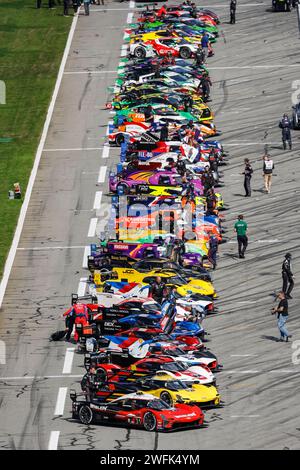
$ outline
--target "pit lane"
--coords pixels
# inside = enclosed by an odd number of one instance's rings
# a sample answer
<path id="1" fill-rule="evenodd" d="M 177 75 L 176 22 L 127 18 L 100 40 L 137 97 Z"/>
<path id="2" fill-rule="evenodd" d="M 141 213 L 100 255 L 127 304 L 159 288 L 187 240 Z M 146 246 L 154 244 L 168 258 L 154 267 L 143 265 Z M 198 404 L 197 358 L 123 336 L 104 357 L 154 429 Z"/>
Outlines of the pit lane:
<path id="1" fill-rule="evenodd" d="M 20 243 L 17 254 L 4 301 L 0 322 L 1 340 L 5 337 L 9 357 L 6 367 L 1 366 L 0 410 L 1 420 L 0 448 L 48 448 L 51 432 L 59 432 L 57 446 L 63 449 L 177 449 L 179 440 L 186 449 L 238 448 L 299 449 L 299 405 L 295 391 L 299 385 L 299 366 L 293 365 L 291 344 L 276 344 L 277 328 L 269 309 L 273 306 L 273 292 L 280 288 L 281 259 L 286 251 L 293 252 L 296 281 L 299 273 L 298 240 L 293 234 L 299 233 L 299 192 L 297 179 L 299 144 L 298 132 L 293 132 L 294 148 L 292 152 L 282 152 L 278 121 L 283 112 L 291 108 L 291 82 L 299 78 L 297 47 L 298 35 L 296 14 L 270 13 L 268 3 L 238 5 L 236 26 L 228 25 L 227 2 L 220 2 L 214 7 L 222 19 L 220 39 L 215 46 L 216 56 L 208 61 L 213 83 L 212 108 L 216 113 L 216 123 L 223 133 L 220 141 L 230 153 L 230 163 L 224 170 L 224 186 L 222 193 L 229 208 L 226 214 L 227 243 L 222 246 L 218 269 L 213 276 L 220 298 L 220 314 L 206 320 L 206 327 L 211 333 L 209 345 L 224 365 L 224 371 L 216 376 L 226 407 L 206 412 L 208 429 L 164 435 L 152 434 L 141 431 L 95 426 L 86 427 L 70 421 L 70 402 L 66 399 L 62 417 L 54 416 L 60 388 L 77 386 L 77 377 L 83 373 L 82 357 L 75 355 L 71 365 L 71 374 L 63 374 L 67 345 L 48 343 L 49 334 L 60 327 L 60 314 L 79 287 L 79 280 L 88 274 L 82 267 L 84 248 L 91 241 L 87 238 L 91 217 L 100 216 L 92 210 L 96 191 L 102 191 L 102 203 L 106 202 L 106 185 L 95 186 L 100 166 L 110 166 L 118 161 L 118 151 L 110 150 L 108 160 L 103 164 L 102 155 L 105 132 L 109 115 L 102 108 L 107 96 L 106 87 L 114 82 L 114 73 L 94 73 L 97 66 L 104 65 L 100 71 L 117 69 L 129 5 L 110 4 L 106 14 L 94 11 L 87 20 L 80 16 L 66 68 L 68 72 L 86 72 L 65 74 L 52 121 Z M 246 260 L 241 262 L 236 256 L 236 245 L 232 227 L 237 214 L 243 212 L 250 228 L 249 246 Z M 275 162 L 276 170 L 271 196 L 262 195 L 261 158 L 266 144 Z M 245 156 L 254 163 L 253 194 L 251 199 L 244 199 L 241 173 Z M 296 306 L 299 300 L 297 281 L 293 299 L 290 303 L 289 327 L 296 341 L 299 335 Z"/>

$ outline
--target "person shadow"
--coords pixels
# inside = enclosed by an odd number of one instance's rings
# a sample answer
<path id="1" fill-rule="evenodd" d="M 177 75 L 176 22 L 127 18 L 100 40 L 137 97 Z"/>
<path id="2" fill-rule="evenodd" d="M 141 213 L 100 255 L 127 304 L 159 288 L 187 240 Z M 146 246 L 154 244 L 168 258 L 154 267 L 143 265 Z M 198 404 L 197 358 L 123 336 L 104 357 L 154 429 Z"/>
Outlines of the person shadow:
<path id="1" fill-rule="evenodd" d="M 261 338 L 264 339 L 269 340 L 275 342 L 280 342 L 278 338 L 274 336 L 268 335 L 262 335 Z"/>

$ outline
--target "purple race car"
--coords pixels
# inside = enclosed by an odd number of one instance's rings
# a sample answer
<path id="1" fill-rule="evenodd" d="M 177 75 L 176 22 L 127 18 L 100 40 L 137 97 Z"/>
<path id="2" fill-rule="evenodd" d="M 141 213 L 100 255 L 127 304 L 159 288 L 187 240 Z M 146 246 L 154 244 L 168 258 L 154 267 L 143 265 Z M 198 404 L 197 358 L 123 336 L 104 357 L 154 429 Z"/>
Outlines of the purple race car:
<path id="1" fill-rule="evenodd" d="M 119 191 L 123 194 L 136 193 L 143 192 L 145 186 L 161 186 L 165 187 L 174 186 L 180 186 L 184 185 L 181 175 L 171 171 L 135 171 L 130 173 L 126 172 L 123 174 L 116 174 L 118 175 L 111 174 L 109 178 L 109 190 L 114 193 Z M 192 180 L 194 188 L 195 195 L 200 197 L 203 193 L 203 187 L 200 179 L 196 178 Z"/>

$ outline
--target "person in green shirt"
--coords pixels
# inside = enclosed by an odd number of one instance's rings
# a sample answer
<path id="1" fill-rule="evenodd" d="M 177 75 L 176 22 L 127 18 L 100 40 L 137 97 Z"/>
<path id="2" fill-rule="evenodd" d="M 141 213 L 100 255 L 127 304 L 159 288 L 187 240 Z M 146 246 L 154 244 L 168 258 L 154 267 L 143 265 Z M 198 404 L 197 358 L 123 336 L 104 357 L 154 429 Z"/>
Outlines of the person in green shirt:
<path id="1" fill-rule="evenodd" d="M 237 221 L 234 226 L 235 231 L 237 235 L 238 246 L 239 258 L 245 258 L 245 253 L 248 243 L 247 231 L 248 227 L 246 221 L 245 223 L 243 215 L 239 215 Z"/>

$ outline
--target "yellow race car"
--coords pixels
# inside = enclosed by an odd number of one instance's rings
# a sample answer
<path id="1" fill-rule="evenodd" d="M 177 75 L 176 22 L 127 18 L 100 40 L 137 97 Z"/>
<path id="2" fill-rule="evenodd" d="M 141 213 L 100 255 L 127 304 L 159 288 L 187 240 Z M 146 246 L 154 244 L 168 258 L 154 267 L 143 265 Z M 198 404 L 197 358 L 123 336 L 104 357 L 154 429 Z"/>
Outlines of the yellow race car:
<path id="1" fill-rule="evenodd" d="M 212 297 L 216 297 L 216 293 L 211 282 L 201 280 L 190 277 L 188 278 L 179 274 L 174 271 L 170 270 L 155 269 L 147 273 L 143 273 L 131 268 L 116 268 L 111 271 L 105 273 L 95 270 L 93 279 L 96 288 L 98 292 L 101 292 L 106 285 L 110 283 L 115 286 L 119 283 L 122 285 L 134 283 L 144 285 L 148 285 L 154 282 L 158 276 L 165 280 L 167 286 L 177 286 L 177 293 L 183 296 L 193 293 Z"/>
<path id="2" fill-rule="evenodd" d="M 169 39 L 180 40 L 183 39 L 183 40 L 194 44 L 198 44 L 201 43 L 202 36 L 201 35 L 197 36 L 179 35 L 176 31 L 156 30 L 157 31 L 153 31 L 139 34 L 133 35 L 130 36 L 130 43 L 134 43 L 138 41 L 144 42 L 151 41 L 158 39 L 168 38 Z"/>
<path id="3" fill-rule="evenodd" d="M 220 395 L 217 389 L 214 385 L 208 385 L 194 384 L 178 380 L 171 379 L 167 374 L 164 376 L 160 375 L 140 380 L 140 387 L 141 391 L 145 391 L 161 399 L 171 406 L 175 403 L 183 403 L 187 404 L 191 403 L 199 405 L 201 407 L 212 407 L 220 405 Z"/>

